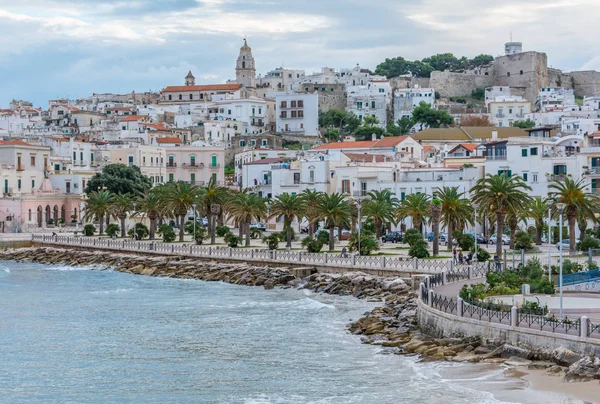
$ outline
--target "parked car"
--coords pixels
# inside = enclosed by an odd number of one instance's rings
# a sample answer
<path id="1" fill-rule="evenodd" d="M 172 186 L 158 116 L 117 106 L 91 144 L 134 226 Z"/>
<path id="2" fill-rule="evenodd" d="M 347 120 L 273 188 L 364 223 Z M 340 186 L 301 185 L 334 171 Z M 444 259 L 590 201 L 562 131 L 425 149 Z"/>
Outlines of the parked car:
<path id="1" fill-rule="evenodd" d="M 509 236 L 505 235 L 501 235 L 501 243 L 504 245 L 508 245 L 510 244 L 510 240 Z M 497 244 L 498 240 L 497 236 L 498 235 L 494 234 L 490 237 L 489 242 L 489 244 Z"/>
<path id="2" fill-rule="evenodd" d="M 250 225 L 250 229 L 257 229 L 263 231 L 267 230 L 266 229 L 266 227 L 264 223 L 258 222 L 252 222 Z"/>
<path id="3" fill-rule="evenodd" d="M 341 240 L 348 240 L 350 236 L 351 232 L 348 230 L 345 229 L 341 231 Z M 336 234 L 337 236 L 337 231 Z"/>
<path id="4" fill-rule="evenodd" d="M 434 233 L 432 232 L 430 232 L 427 237 L 428 241 L 432 242 L 434 237 Z M 445 236 L 447 239 L 447 233 L 443 232 L 441 232 L 438 234 L 438 238 L 442 238 L 440 237 Z"/>
<path id="5" fill-rule="evenodd" d="M 381 240 L 383 243 L 388 242 L 396 243 L 401 242 L 402 242 L 403 238 L 403 234 L 400 232 L 395 231 L 385 234 L 387 235 L 382 236 Z"/>
<path id="6" fill-rule="evenodd" d="M 568 250 L 569 250 L 570 246 L 570 240 L 568 239 L 563 239 L 562 241 L 563 251 Z M 557 249 L 561 250 L 560 249 L 561 242 L 560 242 L 556 244 Z M 579 243 L 579 239 L 576 239 L 575 242 L 576 244 Z"/>
<path id="7" fill-rule="evenodd" d="M 477 244 L 487 244 L 488 242 L 488 241 L 484 236 L 477 234 L 473 233 L 469 233 L 469 235 L 471 235 L 476 240 Z"/>

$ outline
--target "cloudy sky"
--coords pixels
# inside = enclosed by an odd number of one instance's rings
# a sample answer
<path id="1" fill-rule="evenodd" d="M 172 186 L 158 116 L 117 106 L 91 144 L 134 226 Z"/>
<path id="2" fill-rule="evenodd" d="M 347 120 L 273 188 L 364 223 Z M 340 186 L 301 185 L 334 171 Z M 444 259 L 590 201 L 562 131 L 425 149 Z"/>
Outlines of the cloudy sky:
<path id="1" fill-rule="evenodd" d="M 282 0 L 0 0 L 0 108 L 7 107 L 12 98 L 26 99 L 44 107 L 50 98 L 88 96 L 95 92 L 122 92 L 158 90 L 167 85 L 182 84 L 187 70 L 192 70 L 198 82 L 222 82 L 234 76 L 235 62 L 243 37 L 247 37 L 254 54 L 259 74 L 279 66 L 307 69 L 309 73 L 322 67 L 352 67 L 357 63 L 372 69 L 387 57 L 401 56 L 411 59 L 419 59 L 437 53 L 447 52 L 471 57 L 481 53 L 499 55 L 511 32 L 515 41 L 523 41 L 524 49 L 547 52 L 550 65 L 565 70 L 600 69 L 600 50 L 597 37 L 598 0 Z"/>

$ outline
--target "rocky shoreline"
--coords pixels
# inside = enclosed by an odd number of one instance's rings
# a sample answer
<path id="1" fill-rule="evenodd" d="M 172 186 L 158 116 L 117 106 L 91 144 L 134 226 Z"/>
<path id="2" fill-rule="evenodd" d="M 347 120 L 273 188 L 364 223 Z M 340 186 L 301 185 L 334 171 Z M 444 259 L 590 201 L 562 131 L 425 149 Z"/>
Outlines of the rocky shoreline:
<path id="1" fill-rule="evenodd" d="M 226 263 L 195 258 L 146 256 L 127 254 L 117 255 L 111 252 L 53 248 L 24 248 L 0 251 L 0 260 L 34 262 L 51 265 L 90 266 L 101 270 L 110 268 L 122 272 L 140 275 L 225 282 L 238 285 L 259 286 L 269 289 L 276 287 L 306 289 L 318 293 L 351 296 L 382 304 L 348 325 L 349 332 L 361 336 L 362 342 L 383 347 L 392 354 L 419 355 L 425 360 L 443 360 L 459 362 L 505 364 L 511 366 L 523 366 L 532 369 L 546 369 L 549 374 L 564 375 L 564 381 L 587 381 L 600 378 L 600 358 L 587 356 L 583 357 L 567 349 L 560 347 L 552 351 L 506 344 L 502 341 L 484 340 L 478 337 L 450 338 L 435 338 L 422 334 L 418 328 L 416 313 L 417 307 L 417 295 L 403 279 L 377 277 L 358 272 L 350 272 L 340 275 L 318 273 L 308 270 L 302 276 L 297 269 L 265 266 L 260 267 L 242 263 Z"/>

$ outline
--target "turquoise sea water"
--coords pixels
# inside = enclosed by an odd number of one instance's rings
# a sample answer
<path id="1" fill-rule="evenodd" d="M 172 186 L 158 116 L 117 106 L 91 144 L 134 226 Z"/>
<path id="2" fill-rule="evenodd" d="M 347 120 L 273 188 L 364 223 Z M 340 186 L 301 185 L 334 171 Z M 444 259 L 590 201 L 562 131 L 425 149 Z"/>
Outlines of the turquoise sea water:
<path id="1" fill-rule="evenodd" d="M 387 354 L 379 347 L 360 344 L 359 337 L 348 334 L 345 328 L 350 319 L 356 319 L 372 306 L 352 298 L 316 295 L 296 290 L 271 290 L 189 280 L 164 279 L 70 267 L 0 262 L 0 403 L 360 403 L 495 403 L 500 401 L 481 389 L 503 390 L 504 384 L 493 371 L 478 372 L 468 365 L 420 363 L 414 358 Z M 449 372 L 455 377 L 441 377 Z"/>

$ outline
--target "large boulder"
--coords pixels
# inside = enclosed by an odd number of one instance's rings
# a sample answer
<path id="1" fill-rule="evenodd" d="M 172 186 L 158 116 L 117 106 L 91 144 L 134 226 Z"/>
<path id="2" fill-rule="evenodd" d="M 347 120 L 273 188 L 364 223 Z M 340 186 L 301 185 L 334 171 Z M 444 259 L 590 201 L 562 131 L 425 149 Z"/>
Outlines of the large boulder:
<path id="1" fill-rule="evenodd" d="M 509 358 L 516 357 L 524 359 L 530 359 L 533 357 L 534 353 L 530 350 L 524 348 L 513 346 L 514 345 L 505 344 L 502 349 L 501 358 Z"/>
<path id="2" fill-rule="evenodd" d="M 566 381 L 587 381 L 595 379 L 600 379 L 600 374 L 598 368 L 594 365 L 594 361 L 588 356 L 587 356 L 569 366 L 564 379 Z"/>
<path id="3" fill-rule="evenodd" d="M 553 361 L 559 365 L 564 366 L 570 366 L 577 362 L 581 359 L 581 356 L 574 352 L 568 349 L 561 346 L 552 351 L 552 357 Z"/>

